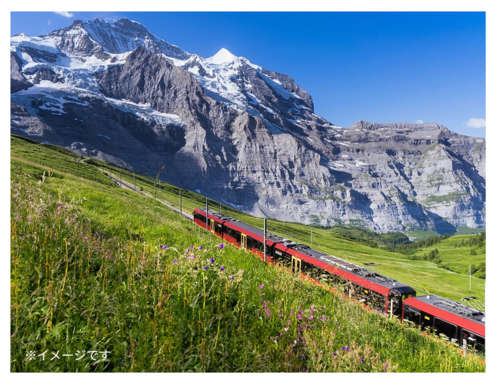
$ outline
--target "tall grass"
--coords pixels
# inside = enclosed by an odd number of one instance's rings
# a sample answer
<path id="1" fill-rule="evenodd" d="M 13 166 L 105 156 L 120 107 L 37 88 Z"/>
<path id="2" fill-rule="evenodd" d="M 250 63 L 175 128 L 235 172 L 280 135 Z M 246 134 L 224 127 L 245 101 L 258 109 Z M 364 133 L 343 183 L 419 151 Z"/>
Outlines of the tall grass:
<path id="1" fill-rule="evenodd" d="M 147 198 L 116 194 L 112 188 L 106 193 L 97 191 L 85 196 L 72 195 L 62 188 L 59 180 L 42 174 L 40 178 L 21 173 L 12 176 L 11 191 L 11 371 L 86 372 L 91 371 L 134 372 L 305 372 L 484 371 L 484 366 L 474 358 L 463 358 L 457 349 L 422 335 L 418 331 L 365 310 L 359 305 L 301 280 L 284 269 L 271 268 L 253 256 L 223 245 L 218 239 L 193 230 L 193 226 L 165 210 L 158 213 L 140 209 L 147 206 Z M 95 198 L 102 205 L 127 213 L 117 221 L 103 210 L 91 220 L 87 210 Z M 84 183 L 65 175 L 64 181 L 85 191 Z M 137 229 L 138 216 L 161 232 L 143 223 Z"/>

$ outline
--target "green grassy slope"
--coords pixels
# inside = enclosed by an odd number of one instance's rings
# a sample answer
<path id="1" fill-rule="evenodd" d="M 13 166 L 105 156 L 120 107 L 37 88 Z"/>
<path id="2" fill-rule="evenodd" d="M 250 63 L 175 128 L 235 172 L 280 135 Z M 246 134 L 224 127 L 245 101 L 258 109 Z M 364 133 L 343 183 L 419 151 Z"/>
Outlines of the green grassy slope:
<path id="1" fill-rule="evenodd" d="M 483 372 L 485 367 L 474 358 L 464 359 L 459 352 L 443 343 L 424 336 L 414 329 L 367 311 L 360 305 L 301 280 L 284 270 L 270 267 L 254 257 L 232 247 L 219 248 L 220 240 L 208 234 L 154 200 L 116 186 L 95 167 L 78 161 L 70 152 L 12 137 L 11 148 L 11 371 L 293 371 L 362 372 L 369 371 Z M 90 354 L 78 361 L 68 358 L 51 361 L 26 358 L 31 351 L 41 354 L 45 350 L 64 353 L 73 354 L 79 351 L 110 351 L 109 356 L 93 360 Z M 333 239 L 332 243 L 351 257 L 389 258 L 390 254 L 345 240 Z M 285 226 L 298 233 L 301 227 Z M 326 230 L 321 235 L 328 239 L 330 235 Z"/>

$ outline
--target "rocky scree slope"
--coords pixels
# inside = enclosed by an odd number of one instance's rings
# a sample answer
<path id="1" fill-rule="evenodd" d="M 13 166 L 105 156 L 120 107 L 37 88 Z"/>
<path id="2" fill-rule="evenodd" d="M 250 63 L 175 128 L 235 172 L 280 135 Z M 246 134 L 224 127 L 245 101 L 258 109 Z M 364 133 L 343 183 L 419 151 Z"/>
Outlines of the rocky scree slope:
<path id="1" fill-rule="evenodd" d="M 162 180 L 195 191 L 255 215 L 273 217 L 283 220 L 327 225 L 342 224 L 358 225 L 380 231 L 422 229 L 452 232 L 456 226 L 482 227 L 485 223 L 485 139 L 458 135 L 437 124 L 412 124 L 404 123 L 372 124 L 360 121 L 350 127 L 337 127 L 315 114 L 312 97 L 288 76 L 267 70 L 223 49 L 211 58 L 204 58 L 184 51 L 152 35 L 141 24 L 125 19 L 110 23 L 98 19 L 88 22 L 75 21 L 71 26 L 40 37 L 18 35 L 11 37 L 11 132 L 37 140 L 63 146 L 81 154 L 107 160 L 119 165 L 155 176 L 161 166 L 165 164 Z"/>

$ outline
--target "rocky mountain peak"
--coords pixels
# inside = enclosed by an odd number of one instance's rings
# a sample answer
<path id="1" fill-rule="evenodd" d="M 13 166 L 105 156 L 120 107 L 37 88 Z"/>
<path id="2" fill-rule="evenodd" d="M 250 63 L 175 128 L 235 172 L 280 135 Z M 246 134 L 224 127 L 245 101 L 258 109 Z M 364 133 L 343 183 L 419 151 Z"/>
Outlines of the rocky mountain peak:
<path id="1" fill-rule="evenodd" d="M 342 224 L 363 226 L 380 231 L 422 229 L 451 232 L 458 226 L 481 227 L 485 222 L 485 140 L 456 134 L 436 123 L 372 123 L 361 120 L 346 128 L 336 126 L 315 114 L 311 95 L 287 75 L 266 69 L 223 48 L 212 57 L 206 58 L 186 52 L 150 33 L 145 26 L 125 18 L 112 23 L 97 19 L 85 22 L 76 20 L 72 25 L 39 37 L 16 35 L 11 38 L 11 132 L 36 140 L 61 145 L 78 153 L 102 159 L 155 176 L 162 165 L 170 164 L 162 175 L 163 181 L 192 190 L 256 215 L 326 225 Z"/>

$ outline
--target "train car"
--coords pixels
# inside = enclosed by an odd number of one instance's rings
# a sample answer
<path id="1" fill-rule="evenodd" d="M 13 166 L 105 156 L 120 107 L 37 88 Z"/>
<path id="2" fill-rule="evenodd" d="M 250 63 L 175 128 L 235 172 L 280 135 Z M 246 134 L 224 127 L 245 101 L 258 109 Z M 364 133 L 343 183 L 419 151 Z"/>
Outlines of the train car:
<path id="1" fill-rule="evenodd" d="M 224 239 L 237 247 L 253 253 L 264 261 L 264 231 L 245 223 L 233 219 L 224 223 Z M 285 240 L 281 237 L 273 235 L 268 235 L 266 239 L 266 258 L 268 263 L 274 263 L 275 259 L 274 254 L 274 247 L 276 243 Z"/>
<path id="2" fill-rule="evenodd" d="M 478 310 L 451 300 L 432 295 L 407 298 L 404 302 L 403 315 L 403 320 L 415 323 L 425 330 L 446 336 L 450 341 L 457 341 L 459 345 L 463 345 L 465 341 L 471 348 L 484 353 L 485 351 L 485 314 Z"/>
<path id="3" fill-rule="evenodd" d="M 223 215 L 215 211 L 208 209 L 208 221 L 207 216 L 205 209 L 197 208 L 193 212 L 193 219 L 196 224 L 212 233 L 221 238 L 223 238 L 223 226 L 225 221 L 234 220 L 233 218 Z"/>
<path id="4" fill-rule="evenodd" d="M 415 290 L 411 287 L 395 280 L 381 275 L 362 267 L 336 257 L 322 253 L 302 244 L 292 242 L 276 243 L 274 252 L 277 262 L 283 261 L 291 266 L 292 271 L 307 275 L 316 280 L 324 282 L 342 291 L 347 296 L 358 301 L 375 310 L 395 316 L 401 317 L 403 300 L 416 295 Z"/>

